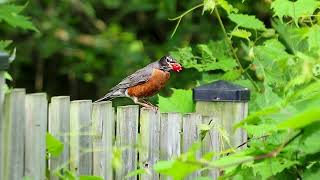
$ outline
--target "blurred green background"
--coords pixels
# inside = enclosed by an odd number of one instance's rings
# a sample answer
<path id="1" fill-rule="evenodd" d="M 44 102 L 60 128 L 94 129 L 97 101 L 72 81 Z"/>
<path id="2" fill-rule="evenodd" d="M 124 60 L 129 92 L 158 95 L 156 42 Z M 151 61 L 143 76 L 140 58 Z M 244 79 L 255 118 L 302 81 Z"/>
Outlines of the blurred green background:
<path id="1" fill-rule="evenodd" d="M 96 99 L 104 94 L 113 86 L 132 72 L 178 48 L 207 42 L 211 39 L 222 39 L 223 35 L 215 17 L 207 13 L 203 14 L 201 8 L 186 16 L 182 21 L 175 35 L 171 39 L 170 36 L 177 22 L 167 20 L 178 15 L 203 1 L 175 0 L 62 0 L 33 0 L 28 2 L 23 14 L 30 17 L 40 33 L 17 29 L 7 26 L 3 21 L 0 25 L 1 40 L 9 39 L 14 41 L 10 48 L 17 48 L 17 58 L 11 65 L 9 73 L 13 76 L 13 81 L 9 83 L 11 87 L 26 88 L 28 93 L 44 91 L 50 96 L 61 95 L 71 95 L 71 99 Z M 244 13 L 257 15 L 268 27 L 270 24 L 270 0 L 248 0 L 243 3 L 239 0 L 229 1 Z M 169 85 L 160 94 L 169 96 L 171 88 L 192 88 L 201 77 L 198 71 L 191 69 L 186 69 L 180 73 L 172 75 Z M 27 1 L 13 1 L 17 4 L 23 5 Z M 227 15 L 222 13 L 224 20 Z"/>

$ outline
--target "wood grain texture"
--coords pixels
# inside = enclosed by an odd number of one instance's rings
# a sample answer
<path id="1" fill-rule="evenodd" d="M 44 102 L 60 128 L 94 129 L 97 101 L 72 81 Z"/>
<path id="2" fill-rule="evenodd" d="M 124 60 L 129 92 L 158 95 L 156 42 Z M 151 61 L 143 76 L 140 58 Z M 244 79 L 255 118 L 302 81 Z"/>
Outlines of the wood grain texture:
<path id="1" fill-rule="evenodd" d="M 58 97 L 53 97 L 51 98 L 51 102 L 49 106 L 49 116 L 48 127 L 49 133 L 55 137 L 63 143 L 64 147 L 62 154 L 57 157 L 50 157 L 49 162 L 50 176 L 50 180 L 56 180 L 60 179 L 56 176 L 54 174 L 62 168 L 70 169 L 69 168 L 69 151 L 70 135 L 69 137 L 70 129 L 70 97 L 68 96 L 56 96 Z M 59 171 L 62 173 L 64 172 Z"/>
<path id="2" fill-rule="evenodd" d="M 70 169 L 77 173 L 77 175 L 88 175 L 92 174 L 92 129 L 91 112 L 92 100 L 78 100 L 76 101 L 71 101 L 70 112 L 70 130 L 71 134 L 70 139 Z"/>
<path id="3" fill-rule="evenodd" d="M 196 104 L 196 112 L 198 112 L 202 114 L 203 115 L 212 115 L 216 117 L 217 118 L 217 122 L 216 123 L 218 127 L 222 128 L 229 134 L 230 138 L 230 144 L 229 144 L 225 142 L 221 142 L 224 148 L 224 149 L 240 145 L 241 144 L 246 141 L 247 141 L 247 136 L 244 130 L 242 129 L 237 129 L 234 133 L 233 130 L 233 125 L 237 123 L 246 117 L 247 117 L 248 111 L 248 103 L 246 102 L 208 102 L 198 101 Z"/>
<path id="4" fill-rule="evenodd" d="M 122 154 L 122 168 L 116 171 L 116 179 L 124 179 L 125 176 L 130 172 L 137 169 L 137 152 L 136 148 L 138 137 L 138 126 L 139 110 L 139 106 L 135 105 L 131 105 L 129 106 L 121 106 L 117 108 L 116 137 L 116 143 L 117 147 L 119 147 L 123 149 Z M 137 178 L 135 177 L 131 177 L 127 179 L 135 180 Z"/>
<path id="5" fill-rule="evenodd" d="M 25 176 L 29 177 L 35 180 L 44 180 L 46 175 L 46 144 L 47 120 L 47 110 L 48 106 L 47 97 L 45 93 L 36 93 L 32 94 L 27 94 L 26 99 L 25 107 L 26 117 L 25 154 L 26 154 L 25 161 Z"/>
<path id="6" fill-rule="evenodd" d="M 4 103 L 5 85 L 4 72 L 2 71 L 0 71 L 0 159 L 4 160 L 4 146 L 3 131 L 4 112 L 3 106 L 4 108 Z M 4 161 L 0 161 L 0 177 L 3 177 L 3 167 Z"/>
<path id="7" fill-rule="evenodd" d="M 152 174 L 144 174 L 140 176 L 140 180 L 158 180 L 159 178 L 159 174 L 152 170 L 152 166 L 157 162 L 159 161 L 160 155 L 159 149 L 160 147 L 160 112 L 158 111 L 156 112 L 152 110 L 144 108 L 142 108 L 140 114 L 140 133 L 141 147 L 139 153 L 139 161 L 141 165 L 145 168 L 149 168 L 151 173 Z"/>
<path id="8" fill-rule="evenodd" d="M 160 136 L 160 159 L 163 160 L 169 160 L 171 159 L 179 156 L 181 151 L 181 131 L 182 115 L 179 113 L 162 113 L 160 123 L 161 123 Z M 161 180 L 170 179 L 169 177 L 162 175 L 160 177 Z"/>
<path id="9" fill-rule="evenodd" d="M 2 179 L 22 179 L 24 172 L 24 155 L 25 133 L 25 89 L 12 89 L 11 92 L 5 95 L 3 120 L 1 125 L 2 129 L 2 159 L 1 159 L 3 171 L 2 172 Z"/>
<path id="10" fill-rule="evenodd" d="M 221 151 L 219 135 L 218 131 L 215 127 L 217 119 L 218 118 L 216 118 L 212 116 L 203 116 L 202 119 L 202 123 L 207 125 L 211 127 L 211 129 L 206 133 L 204 138 L 202 141 L 202 155 L 204 155 L 210 152 L 219 152 Z M 209 176 L 213 178 L 214 179 L 218 179 L 219 174 L 219 170 L 215 169 L 211 170 L 206 170 L 201 173 L 204 176 Z M 217 158 L 213 158 L 212 160 L 216 159 Z"/>
<path id="11" fill-rule="evenodd" d="M 182 125 L 182 153 L 187 152 L 189 149 L 195 142 L 200 141 L 200 137 L 199 134 L 200 132 L 198 128 L 199 126 L 202 122 L 202 117 L 200 114 L 194 113 L 189 113 L 191 114 L 186 114 L 183 116 Z M 185 178 L 187 180 L 191 180 L 195 179 L 200 176 L 200 172 L 196 172 L 192 174 Z M 200 150 L 197 154 L 197 158 L 200 158 L 201 153 Z"/>
<path id="12" fill-rule="evenodd" d="M 92 118 L 93 126 L 92 130 L 93 132 L 93 175 L 102 177 L 107 180 L 108 179 L 112 180 L 113 176 L 112 167 L 112 152 L 114 132 L 114 114 L 111 101 L 102 101 L 104 102 L 94 103 L 93 106 Z"/>
<path id="13" fill-rule="evenodd" d="M 243 129 L 237 129 L 234 133 L 233 129 L 233 125 L 237 123 L 246 117 L 248 113 L 248 102 L 211 102 L 198 101 L 196 104 L 196 112 L 201 114 L 205 116 L 209 116 L 214 117 L 213 122 L 212 120 L 213 126 L 210 131 L 209 136 L 204 139 L 204 144 L 208 144 L 203 147 L 203 153 L 213 151 L 220 152 L 226 149 L 230 148 L 234 148 L 246 141 L 247 141 L 247 135 Z M 209 172 L 203 172 L 210 174 L 213 178 L 217 178 L 219 174 L 218 170 L 214 170 Z M 223 134 L 219 133 L 221 130 L 225 131 L 229 140 L 230 141 L 226 141 L 224 137 L 223 139 Z M 210 123 L 207 121 L 211 121 L 210 118 L 208 120 L 204 119 L 204 123 Z"/>

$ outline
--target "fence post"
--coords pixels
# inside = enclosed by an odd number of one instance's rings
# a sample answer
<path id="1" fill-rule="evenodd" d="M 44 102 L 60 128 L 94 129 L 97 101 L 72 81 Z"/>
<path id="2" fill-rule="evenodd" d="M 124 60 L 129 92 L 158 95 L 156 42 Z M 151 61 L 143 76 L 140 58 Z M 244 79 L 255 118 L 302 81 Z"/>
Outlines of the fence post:
<path id="1" fill-rule="evenodd" d="M 152 170 L 152 166 L 159 160 L 160 152 L 159 154 L 160 138 L 160 113 L 159 111 L 155 112 L 152 110 L 144 108 L 142 108 L 140 113 L 140 132 L 141 142 L 140 140 L 141 146 L 139 156 L 139 161 L 143 168 L 149 169 L 151 172 L 151 174 L 142 174 L 140 177 L 141 180 L 147 180 L 151 179 L 154 180 L 158 180 L 160 175 Z"/>
<path id="2" fill-rule="evenodd" d="M 92 118 L 93 126 L 92 130 L 94 135 L 93 138 L 93 175 L 102 177 L 107 180 L 109 179 L 112 180 L 113 177 L 112 172 L 112 152 L 114 132 L 114 114 L 111 101 L 102 101 L 104 102 L 94 103 L 93 106 Z"/>
<path id="3" fill-rule="evenodd" d="M 190 114 L 186 114 L 183 116 L 182 125 L 182 152 L 187 152 L 189 149 L 193 144 L 194 143 L 200 140 L 200 133 L 198 128 L 199 126 L 202 122 L 202 117 L 200 114 L 194 113 L 188 113 Z M 192 180 L 197 178 L 201 174 L 198 172 L 196 172 L 190 175 L 185 178 L 187 180 Z M 197 158 L 200 158 L 200 152 L 196 154 Z"/>
<path id="4" fill-rule="evenodd" d="M 70 169 L 78 175 L 91 175 L 92 173 L 92 133 L 91 126 L 92 128 L 91 114 L 92 100 L 78 100 L 76 101 L 71 101 L 70 112 Z"/>
<path id="5" fill-rule="evenodd" d="M 160 123 L 161 123 L 160 134 L 160 159 L 163 160 L 169 160 L 171 159 L 179 156 L 181 151 L 181 129 L 182 117 L 180 113 L 162 113 Z M 160 175 L 160 180 L 170 179 L 170 178 L 166 176 Z"/>
<path id="6" fill-rule="evenodd" d="M 10 93 L 6 94 L 5 98 L 4 107 L 4 120 L 1 125 L 3 129 L 2 145 L 2 149 L 1 149 L 3 157 L 0 162 L 4 163 L 3 165 L 3 173 L 1 179 L 22 179 L 24 171 L 24 159 L 25 125 L 25 89 L 13 89 Z"/>
<path id="7" fill-rule="evenodd" d="M 59 178 L 55 174 L 58 170 L 63 174 L 63 172 L 59 169 L 65 168 L 69 171 L 69 151 L 70 135 L 69 137 L 70 129 L 70 97 L 68 96 L 56 96 L 58 97 L 53 97 L 51 98 L 51 102 L 49 106 L 49 115 L 48 128 L 50 133 L 64 144 L 64 149 L 62 153 L 59 157 L 50 157 L 49 162 L 50 176 L 50 180 L 58 180 Z"/>
<path id="8" fill-rule="evenodd" d="M 4 53 L 0 53 L 0 159 L 3 160 L 4 158 L 4 149 L 3 145 L 4 141 L 3 136 L 3 128 L 4 108 L 3 110 L 4 103 L 5 85 L 5 79 L 4 74 L 6 69 L 7 71 L 9 64 L 9 58 L 8 54 Z M 3 177 L 3 165 L 4 161 L 0 161 L 0 178 Z"/>
<path id="9" fill-rule="evenodd" d="M 117 108 L 116 137 L 116 142 L 117 146 L 121 148 L 123 150 L 122 153 L 122 165 L 123 167 L 116 172 L 116 178 L 114 179 L 124 179 L 125 176 L 130 172 L 137 169 L 137 152 L 136 148 L 138 139 L 138 126 L 139 110 L 139 106 L 135 105 L 130 105 L 128 106 L 122 106 Z M 128 179 L 134 180 L 137 178 L 136 177 L 132 177 Z"/>
<path id="10" fill-rule="evenodd" d="M 193 89 L 193 97 L 196 102 L 196 112 L 197 112 L 205 116 L 214 116 L 217 120 L 213 122 L 214 124 L 214 129 L 216 132 L 220 128 L 227 132 L 230 142 L 221 141 L 222 138 L 218 138 L 219 143 L 213 142 L 218 145 L 218 149 L 222 150 L 235 147 L 241 144 L 247 140 L 247 136 L 244 130 L 238 128 L 234 133 L 233 129 L 233 125 L 246 117 L 248 113 L 248 103 L 250 96 L 250 92 L 248 88 L 244 88 L 238 85 L 232 84 L 226 81 L 221 80 L 205 85 Z M 207 150 L 210 151 L 210 149 Z"/>
<path id="11" fill-rule="evenodd" d="M 25 152 L 25 176 L 35 180 L 41 180 L 45 179 L 46 175 L 46 143 L 47 119 L 47 108 L 48 104 L 46 94 L 44 93 L 35 93 L 33 94 L 27 94 L 26 98 L 25 109 L 26 115 Z"/>

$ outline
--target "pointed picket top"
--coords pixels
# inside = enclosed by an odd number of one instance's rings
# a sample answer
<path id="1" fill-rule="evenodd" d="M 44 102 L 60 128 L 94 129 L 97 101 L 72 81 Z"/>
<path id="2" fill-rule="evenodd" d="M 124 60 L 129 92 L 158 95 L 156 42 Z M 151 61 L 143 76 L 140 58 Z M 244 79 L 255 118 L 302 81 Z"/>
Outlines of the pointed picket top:
<path id="1" fill-rule="evenodd" d="M 193 89 L 193 97 L 194 101 L 249 101 L 250 97 L 250 91 L 249 89 L 223 80 L 219 80 L 212 83 L 207 84 L 197 87 Z"/>

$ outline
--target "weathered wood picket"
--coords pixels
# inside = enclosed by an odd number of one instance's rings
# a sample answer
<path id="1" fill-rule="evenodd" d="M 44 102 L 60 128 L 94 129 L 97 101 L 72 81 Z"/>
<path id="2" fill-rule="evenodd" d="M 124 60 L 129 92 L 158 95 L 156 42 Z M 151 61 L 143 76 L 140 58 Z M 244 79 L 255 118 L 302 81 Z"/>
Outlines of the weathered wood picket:
<path id="1" fill-rule="evenodd" d="M 66 96 L 52 97 L 49 104 L 45 93 L 26 94 L 24 89 L 14 89 L 4 95 L 3 89 L 4 79 L 0 68 L 0 180 L 19 180 L 26 176 L 34 180 L 45 180 L 46 164 L 50 170 L 50 179 L 59 179 L 56 174 L 64 174 L 63 168 L 70 169 L 78 175 L 93 175 L 100 176 L 107 180 L 116 179 L 122 180 L 131 171 L 141 168 L 148 168 L 150 173 L 140 175 L 139 179 L 147 180 L 170 179 L 153 171 L 151 166 L 160 160 L 167 160 L 178 156 L 189 149 L 193 143 L 200 138 L 199 124 L 206 124 L 212 126 L 203 141 L 202 150 L 198 155 L 212 151 L 218 151 L 230 146 L 237 146 L 247 139 L 243 131 L 239 131 L 233 136 L 231 128 L 232 123 L 240 120 L 247 115 L 247 99 L 239 94 L 239 89 L 232 87 L 239 97 L 231 102 L 225 102 L 231 99 L 224 97 L 222 91 L 233 92 L 229 89 L 219 89 L 219 91 L 204 91 L 214 95 L 214 99 L 199 95 L 199 91 L 207 88 L 194 89 L 197 113 L 182 114 L 178 113 L 162 113 L 142 108 L 139 112 L 138 105 L 121 106 L 114 109 L 110 101 L 94 103 L 90 100 L 84 100 L 70 101 L 70 97 Z M 50 157 L 48 163 L 46 156 L 46 146 L 45 139 L 47 130 L 64 144 L 64 149 L 60 157 Z M 112 169 L 113 149 L 114 145 L 122 150 L 122 168 L 114 170 Z M 219 175 L 217 170 L 208 170 L 191 174 L 187 179 L 193 179 L 202 174 L 209 175 L 215 178 Z M 230 135 L 230 143 L 224 145 L 219 134 L 219 128 L 224 128 Z M 134 180 L 138 178 L 133 176 L 128 179 Z"/>

